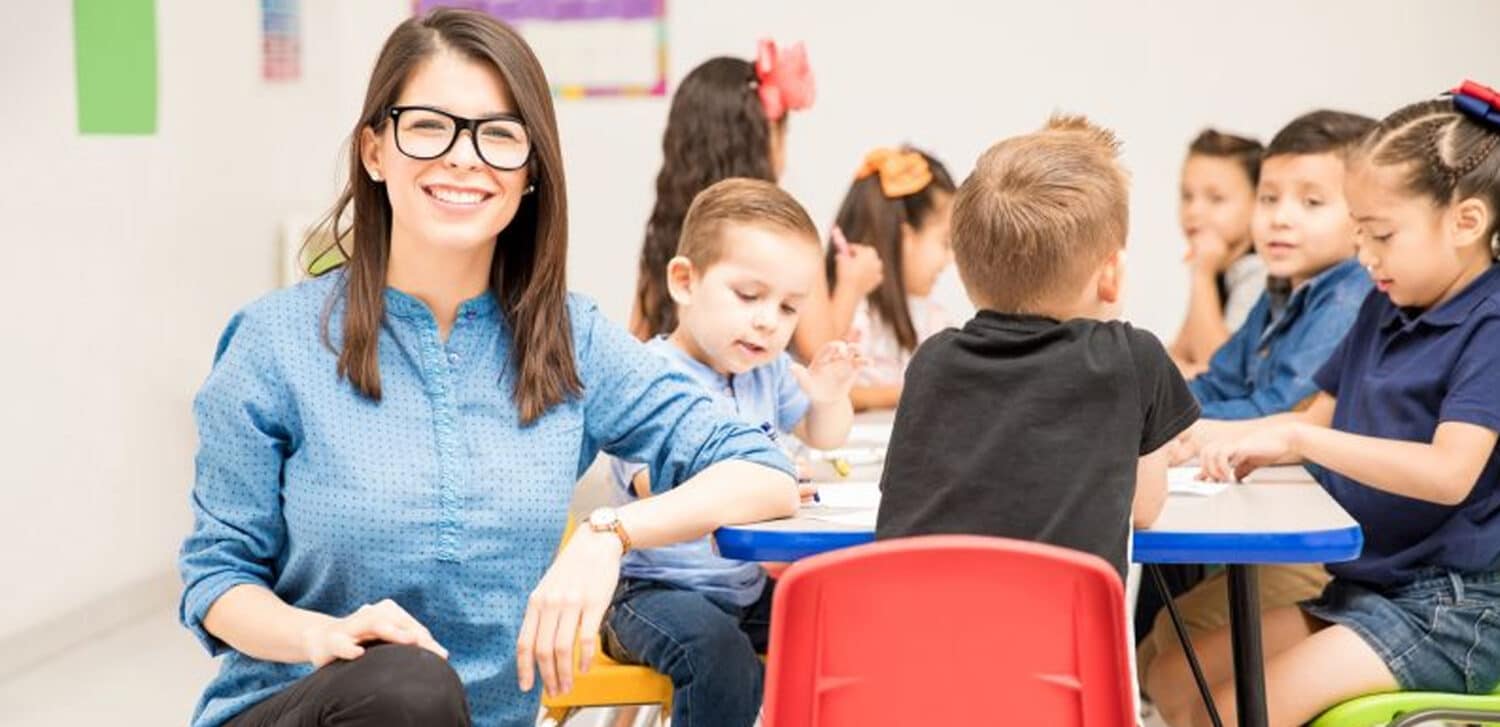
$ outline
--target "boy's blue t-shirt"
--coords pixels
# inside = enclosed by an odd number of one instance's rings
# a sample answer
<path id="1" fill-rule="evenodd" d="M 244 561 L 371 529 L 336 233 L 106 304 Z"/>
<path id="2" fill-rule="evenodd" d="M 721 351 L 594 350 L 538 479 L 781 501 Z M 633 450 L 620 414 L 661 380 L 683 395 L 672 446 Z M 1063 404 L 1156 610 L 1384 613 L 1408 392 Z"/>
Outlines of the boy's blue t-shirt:
<path id="1" fill-rule="evenodd" d="M 646 343 L 647 348 L 702 385 L 733 419 L 754 425 L 776 440 L 778 432 L 791 431 L 805 416 L 811 404 L 791 372 L 791 359 L 785 352 L 770 363 L 739 375 L 725 376 L 695 359 L 664 337 L 657 337 Z M 697 540 L 656 548 L 630 551 L 623 559 L 621 572 L 624 577 L 664 582 L 699 592 L 713 600 L 739 607 L 751 605 L 760 597 L 765 583 L 765 571 L 756 563 L 718 557 L 711 535 Z M 646 465 L 612 458 L 610 466 L 617 504 L 635 498 L 631 482 L 635 475 L 645 469 Z"/>
<path id="2" fill-rule="evenodd" d="M 1318 391 L 1312 378 L 1347 332 L 1373 282 L 1355 259 L 1348 259 L 1322 272 L 1291 293 L 1284 302 L 1264 292 L 1241 328 L 1213 355 L 1208 370 L 1189 382 L 1189 388 L 1201 404 L 1203 419 L 1236 420 L 1256 418 L 1288 411 Z"/>
<path id="3" fill-rule="evenodd" d="M 1399 309 L 1381 292 L 1369 294 L 1350 333 L 1315 377 L 1317 385 L 1337 399 L 1332 426 L 1341 431 L 1375 437 L 1429 443 L 1441 422 L 1464 422 L 1500 432 L 1500 266 L 1494 266 L 1446 303 L 1424 312 Z M 1382 586 L 1398 586 L 1414 580 L 1424 568 L 1438 567 L 1465 572 L 1491 572 L 1500 567 L 1500 455 L 1494 450 L 1468 497 L 1460 505 L 1448 506 L 1382 492 L 1332 471 L 1322 472 L 1321 484 L 1362 526 L 1365 548 L 1357 560 L 1327 566 L 1334 576 Z"/>

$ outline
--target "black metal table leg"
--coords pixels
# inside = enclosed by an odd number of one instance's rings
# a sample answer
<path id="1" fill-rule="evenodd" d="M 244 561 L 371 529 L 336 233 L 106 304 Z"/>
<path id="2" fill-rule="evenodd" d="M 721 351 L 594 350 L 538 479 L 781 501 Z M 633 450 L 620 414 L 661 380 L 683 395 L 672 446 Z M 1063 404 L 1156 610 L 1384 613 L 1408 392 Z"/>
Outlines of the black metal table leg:
<path id="1" fill-rule="evenodd" d="M 1264 673 L 1264 664 L 1257 573 L 1253 565 L 1231 565 L 1227 566 L 1229 582 L 1230 611 L 1238 722 L 1241 727 L 1266 727 L 1268 720 Z"/>

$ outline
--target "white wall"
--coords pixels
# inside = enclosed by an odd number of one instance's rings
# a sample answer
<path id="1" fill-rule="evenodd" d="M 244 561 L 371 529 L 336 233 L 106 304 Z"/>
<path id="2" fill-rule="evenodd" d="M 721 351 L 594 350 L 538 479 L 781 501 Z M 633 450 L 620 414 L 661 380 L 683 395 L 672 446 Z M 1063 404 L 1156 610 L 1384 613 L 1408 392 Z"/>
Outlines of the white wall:
<path id="1" fill-rule="evenodd" d="M 0 27 L 19 28 L 0 48 L 1 229 L 8 258 L 0 270 L 0 566 L 0 639 L 169 568 L 186 526 L 194 437 L 188 405 L 208 366 L 215 338 L 230 312 L 275 283 L 275 231 L 279 220 L 331 202 L 346 128 L 357 113 L 368 71 L 383 36 L 411 7 L 406 0 L 305 0 L 302 82 L 275 86 L 259 81 L 258 3 L 158 0 L 160 130 L 151 137 L 79 137 L 76 133 L 70 3 L 0 2 Z M 1055 109 L 1087 113 L 1121 133 L 1134 182 L 1131 318 L 1167 336 L 1177 323 L 1185 294 L 1175 220 L 1176 172 L 1186 140 L 1207 123 L 1267 137 L 1294 114 L 1324 105 L 1378 115 L 1468 77 L 1500 83 L 1500 60 L 1488 37 L 1500 23 L 1500 3 L 1478 0 L 1417 4 L 1388 0 L 1137 3 L 1079 0 L 1013 5 L 954 0 L 911 2 L 672 0 L 669 38 L 674 81 L 711 54 L 749 55 L 761 35 L 807 42 L 819 82 L 818 105 L 792 121 L 787 185 L 825 225 L 866 147 L 907 140 L 930 148 L 961 176 L 988 143 L 1036 127 Z M 649 208 L 667 105 L 665 100 L 597 100 L 559 103 L 573 214 L 572 284 L 624 321 L 642 229 Z M 961 307 L 956 287 L 944 295 Z"/>

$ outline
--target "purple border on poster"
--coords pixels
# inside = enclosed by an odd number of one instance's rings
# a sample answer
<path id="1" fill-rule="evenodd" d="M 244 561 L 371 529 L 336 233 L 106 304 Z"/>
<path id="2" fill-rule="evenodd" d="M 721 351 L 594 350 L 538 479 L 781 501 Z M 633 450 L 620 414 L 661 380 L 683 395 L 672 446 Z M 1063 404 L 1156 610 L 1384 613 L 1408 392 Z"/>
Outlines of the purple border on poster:
<path id="1" fill-rule="evenodd" d="M 441 7 L 453 7 L 479 10 L 508 22 L 519 22 L 527 20 L 546 20 L 557 21 L 611 19 L 637 20 L 663 17 L 663 0 L 416 0 L 416 12 L 423 13 Z"/>

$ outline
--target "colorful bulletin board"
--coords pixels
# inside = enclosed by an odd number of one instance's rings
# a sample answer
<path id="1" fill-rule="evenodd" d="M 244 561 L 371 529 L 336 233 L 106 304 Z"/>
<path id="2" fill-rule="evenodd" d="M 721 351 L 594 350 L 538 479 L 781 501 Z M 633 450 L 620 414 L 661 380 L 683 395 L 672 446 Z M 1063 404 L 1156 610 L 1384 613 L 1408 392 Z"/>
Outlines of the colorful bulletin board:
<path id="1" fill-rule="evenodd" d="M 262 76 L 264 80 L 278 82 L 296 81 L 300 76 L 300 30 L 298 0 L 261 0 L 262 28 Z"/>
<path id="2" fill-rule="evenodd" d="M 667 81 L 667 42 L 664 0 L 413 0 L 414 13 L 420 14 L 439 7 L 456 7 L 482 11 L 515 26 L 526 38 L 546 70 L 554 94 L 563 98 L 611 96 L 665 96 Z"/>

